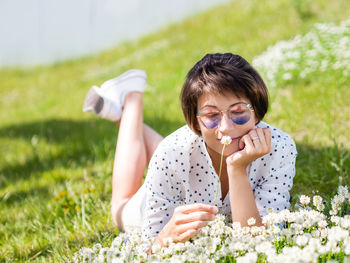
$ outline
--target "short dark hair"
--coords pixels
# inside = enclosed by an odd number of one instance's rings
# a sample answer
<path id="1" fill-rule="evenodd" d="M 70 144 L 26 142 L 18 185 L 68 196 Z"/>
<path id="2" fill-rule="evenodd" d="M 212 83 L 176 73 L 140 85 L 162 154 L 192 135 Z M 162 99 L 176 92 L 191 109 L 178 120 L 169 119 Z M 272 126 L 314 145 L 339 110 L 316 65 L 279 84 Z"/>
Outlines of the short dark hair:
<path id="1" fill-rule="evenodd" d="M 185 119 L 190 128 L 200 136 L 200 131 L 198 131 L 197 108 L 198 100 L 201 95 L 205 93 L 216 93 L 223 94 L 227 92 L 232 92 L 238 97 L 243 96 L 250 100 L 258 122 L 262 120 L 268 109 L 268 94 L 266 86 L 264 82 L 258 73 L 245 59 L 240 56 L 229 53 L 218 53 L 214 54 L 207 54 L 198 62 L 193 67 L 188 73 L 180 95 L 182 108 Z"/>

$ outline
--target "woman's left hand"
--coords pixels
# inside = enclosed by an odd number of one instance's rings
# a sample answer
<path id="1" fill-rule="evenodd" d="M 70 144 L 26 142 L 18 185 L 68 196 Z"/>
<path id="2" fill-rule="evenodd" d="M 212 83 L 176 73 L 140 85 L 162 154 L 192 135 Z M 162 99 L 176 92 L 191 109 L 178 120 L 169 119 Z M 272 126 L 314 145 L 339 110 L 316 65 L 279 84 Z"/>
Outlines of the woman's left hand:
<path id="1" fill-rule="evenodd" d="M 250 131 L 240 139 L 239 144 L 239 148 L 240 150 L 227 157 L 226 161 L 228 168 L 243 169 L 245 170 L 248 165 L 255 160 L 271 151 L 271 132 L 269 128 L 257 128 Z"/>

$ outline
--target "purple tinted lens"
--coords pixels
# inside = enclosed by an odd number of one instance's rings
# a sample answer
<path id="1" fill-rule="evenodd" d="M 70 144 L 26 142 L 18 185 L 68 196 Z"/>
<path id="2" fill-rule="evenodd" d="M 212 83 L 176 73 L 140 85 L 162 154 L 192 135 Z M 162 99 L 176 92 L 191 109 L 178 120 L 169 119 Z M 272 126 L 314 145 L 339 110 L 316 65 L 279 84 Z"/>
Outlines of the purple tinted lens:
<path id="1" fill-rule="evenodd" d="M 206 120 L 203 122 L 206 127 L 206 128 L 211 129 L 212 129 L 218 126 L 219 122 L 220 122 L 220 118 L 217 119 L 207 120 Z"/>
<path id="2" fill-rule="evenodd" d="M 231 121 L 237 125 L 243 125 L 247 123 L 250 119 L 251 115 L 251 113 L 248 109 L 243 111 L 231 111 L 229 114 Z M 202 116 L 201 117 L 202 122 L 206 128 L 211 129 L 215 128 L 220 124 L 222 117 L 220 114 L 206 114 Z"/>
<path id="3" fill-rule="evenodd" d="M 234 123 L 238 125 L 242 125 L 246 123 L 250 120 L 250 116 L 242 116 L 240 117 L 231 117 L 231 119 Z"/>

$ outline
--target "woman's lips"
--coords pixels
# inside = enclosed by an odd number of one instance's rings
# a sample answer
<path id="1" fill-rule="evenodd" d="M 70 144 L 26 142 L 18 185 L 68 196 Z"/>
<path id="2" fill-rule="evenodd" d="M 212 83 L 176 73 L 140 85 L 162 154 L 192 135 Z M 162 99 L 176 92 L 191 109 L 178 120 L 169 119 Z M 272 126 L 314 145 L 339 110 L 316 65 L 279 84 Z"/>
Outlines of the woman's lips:
<path id="1" fill-rule="evenodd" d="M 231 144 L 236 141 L 237 141 L 241 138 L 243 137 L 241 136 L 237 137 L 234 137 L 236 138 L 231 137 L 231 143 L 229 144 Z M 220 142 L 221 142 L 221 139 L 216 139 Z"/>

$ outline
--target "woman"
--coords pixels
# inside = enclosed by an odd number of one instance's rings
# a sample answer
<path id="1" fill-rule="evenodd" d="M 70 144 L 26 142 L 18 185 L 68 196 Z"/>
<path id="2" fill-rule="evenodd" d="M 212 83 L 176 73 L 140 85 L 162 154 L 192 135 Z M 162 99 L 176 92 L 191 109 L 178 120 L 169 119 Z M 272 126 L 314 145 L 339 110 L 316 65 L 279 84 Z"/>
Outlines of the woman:
<path id="1" fill-rule="evenodd" d="M 145 238 L 156 237 L 155 242 L 162 245 L 165 238 L 170 238 L 175 242 L 183 242 L 196 235 L 199 229 L 215 218 L 217 212 L 232 216 L 232 220 L 246 225 L 249 218 L 254 217 L 257 225 L 262 225 L 262 219 L 269 207 L 278 211 L 289 207 L 289 193 L 295 173 L 295 159 L 297 154 L 294 142 L 288 134 L 261 121 L 268 109 L 268 96 L 264 82 L 250 64 L 239 55 L 227 54 L 207 54 L 189 71 L 181 93 L 181 104 L 187 125 L 179 129 L 164 139 L 153 130 L 143 123 L 142 110 L 142 85 L 132 85 L 132 77 L 128 77 L 129 72 L 116 79 L 106 90 L 120 91 L 126 99 L 119 99 L 119 109 L 115 112 L 122 112 L 119 131 L 113 174 L 112 211 L 113 219 L 119 228 L 126 230 L 136 227 L 141 227 Z M 224 160 L 219 181 L 220 162 L 223 146 L 220 142 L 225 135 L 232 139 L 223 152 Z M 107 105 L 110 97 L 95 93 L 87 97 L 97 97 Z M 142 179 L 148 162 L 149 166 L 145 182 L 142 186 Z M 139 70 L 138 77 L 142 80 L 142 75 Z M 96 98 L 90 105 L 96 105 Z M 122 79 L 127 79 L 122 86 Z"/>

